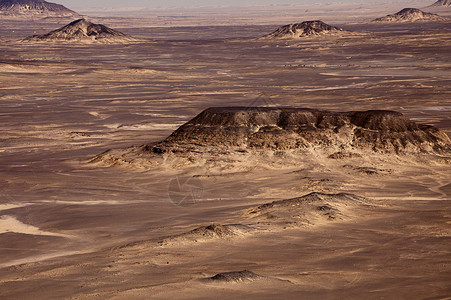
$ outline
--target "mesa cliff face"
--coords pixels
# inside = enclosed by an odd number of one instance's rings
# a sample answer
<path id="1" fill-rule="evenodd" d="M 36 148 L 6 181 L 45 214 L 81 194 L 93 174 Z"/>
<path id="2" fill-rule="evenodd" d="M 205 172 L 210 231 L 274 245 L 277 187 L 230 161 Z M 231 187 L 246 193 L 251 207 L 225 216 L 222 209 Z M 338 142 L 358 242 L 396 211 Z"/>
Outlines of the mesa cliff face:
<path id="1" fill-rule="evenodd" d="M 320 149 L 326 152 L 332 152 L 348 150 L 370 150 L 375 152 L 396 153 L 416 153 L 421 152 L 440 153 L 449 152 L 451 148 L 451 141 L 446 134 L 437 128 L 430 126 L 417 124 L 401 114 L 396 112 L 375 110 L 371 111 L 347 112 L 340 113 L 301 108 L 258 108 L 229 107 L 206 109 L 190 121 L 183 125 L 167 138 L 158 144 L 145 146 L 145 151 L 150 151 L 154 153 L 180 153 L 217 151 L 235 149 L 239 151 L 245 151 L 253 149 L 283 150 L 296 149 Z"/>
<path id="2" fill-rule="evenodd" d="M 450 7 L 451 5 L 451 0 L 439 0 L 437 1 L 430 6 L 428 7 Z"/>

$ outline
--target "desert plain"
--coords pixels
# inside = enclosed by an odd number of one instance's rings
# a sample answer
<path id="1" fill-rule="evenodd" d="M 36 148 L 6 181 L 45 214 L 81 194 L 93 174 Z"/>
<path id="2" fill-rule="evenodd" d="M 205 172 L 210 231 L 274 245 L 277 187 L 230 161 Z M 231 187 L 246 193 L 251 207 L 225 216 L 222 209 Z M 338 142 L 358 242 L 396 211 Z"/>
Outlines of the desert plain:
<path id="1" fill-rule="evenodd" d="M 134 27 L 132 21 L 115 20 L 116 29 L 140 39 L 129 43 L 24 42 L 23 37 L 56 29 L 55 24 L 6 22 L 0 31 L 0 131 L 0 299 L 420 299 L 449 299 L 451 295 L 451 196 L 450 155 L 365 152 L 361 155 L 330 157 L 311 152 L 293 160 L 282 151 L 268 151 L 255 158 L 240 159 L 241 153 L 224 159 L 203 154 L 189 160 L 172 160 L 153 166 L 138 161 L 94 159 L 109 149 L 117 154 L 130 148 L 158 142 L 208 107 L 302 107 L 332 111 L 394 110 L 421 124 L 433 125 L 451 135 L 451 28 L 449 22 L 384 24 L 357 22 L 339 25 L 355 34 L 287 40 L 258 39 L 284 23 L 250 25 Z"/>

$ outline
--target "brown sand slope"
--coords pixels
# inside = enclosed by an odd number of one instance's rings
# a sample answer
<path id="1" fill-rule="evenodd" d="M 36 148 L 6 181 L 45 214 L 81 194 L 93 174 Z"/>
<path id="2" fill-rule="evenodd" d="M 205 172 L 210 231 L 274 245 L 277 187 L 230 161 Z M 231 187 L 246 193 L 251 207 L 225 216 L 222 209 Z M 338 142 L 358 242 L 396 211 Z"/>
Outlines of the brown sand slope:
<path id="1" fill-rule="evenodd" d="M 153 38 L 157 32 L 164 40 L 126 45 L 86 45 L 10 42 L 0 45 L 0 74 L 3 85 L 1 90 L 2 134 L 0 196 L 1 231 L 0 238 L 0 299 L 225 299 L 349 299 L 366 297 L 372 299 L 446 299 L 449 295 L 451 228 L 449 164 L 439 164 L 420 153 L 412 156 L 390 152 L 384 155 L 367 148 L 327 155 L 318 155 L 325 147 L 285 150 L 246 148 L 250 155 L 230 147 L 230 152 L 242 155 L 250 170 L 232 173 L 228 170 L 200 168 L 177 170 L 161 167 L 144 172 L 137 168 L 103 168 L 83 161 L 107 149 L 119 149 L 117 159 L 146 161 L 183 156 L 215 161 L 225 156 L 210 146 L 196 145 L 187 153 L 152 153 L 139 147 L 121 159 L 125 147 L 160 141 L 207 107 L 263 106 L 269 102 L 254 101 L 262 92 L 279 105 L 337 111 L 395 110 L 418 123 L 433 125 L 451 133 L 449 106 L 449 46 L 451 37 L 442 23 L 405 23 L 394 26 L 354 25 L 356 31 L 371 29 L 377 31 L 372 37 L 316 38 L 286 42 L 272 42 L 250 39 L 271 32 L 271 27 L 244 27 L 180 28 L 130 28 L 125 32 Z M 178 175 L 200 180 L 204 192 L 189 205 L 180 206 L 172 197 L 171 183 Z M 239 284 L 232 282 L 206 283 L 201 279 L 247 269 L 262 277 L 289 280 L 290 284 L 263 279 Z M 335 200 L 318 201 L 311 204 L 296 200 L 284 202 L 314 192 L 331 195 L 345 193 L 369 198 L 371 207 Z M 242 236 L 226 234 L 231 223 L 256 228 Z M 9 35 L 5 25 L 1 36 L 14 41 L 34 33 L 39 27 Z M 274 200 L 287 204 L 268 207 L 258 217 L 248 212 Z M 285 163 L 285 168 L 255 168 L 256 162 L 273 163 L 277 158 Z M 181 191 L 197 195 L 198 185 L 189 182 Z M 220 41 L 217 37 L 228 34 L 237 38 L 245 34 L 249 39 Z M 159 245 L 159 241 L 169 238 L 174 245 Z M 299 153 L 292 161 L 285 155 L 291 151 Z M 253 151 L 268 155 L 260 160 Z M 138 241 L 135 247 L 119 247 Z M 413 159 L 425 157 L 421 164 Z"/>

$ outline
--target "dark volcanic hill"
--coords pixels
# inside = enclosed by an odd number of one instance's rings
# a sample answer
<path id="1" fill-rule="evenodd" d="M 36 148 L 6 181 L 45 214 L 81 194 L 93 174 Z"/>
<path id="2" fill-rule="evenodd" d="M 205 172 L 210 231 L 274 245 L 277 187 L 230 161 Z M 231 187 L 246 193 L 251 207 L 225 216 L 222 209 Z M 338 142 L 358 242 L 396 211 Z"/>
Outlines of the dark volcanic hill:
<path id="1" fill-rule="evenodd" d="M 369 150 L 374 152 L 399 153 L 414 153 L 421 152 L 448 153 L 451 149 L 451 142 L 447 134 L 432 126 L 418 124 L 397 112 L 376 110 L 368 111 L 344 112 L 333 112 L 302 108 L 260 108 L 226 107 L 206 109 L 190 121 L 179 128 L 167 138 L 158 144 L 145 146 L 144 150 L 156 153 L 218 152 L 231 150 L 244 151 L 255 149 L 283 150 L 294 149 L 316 149 L 332 153 L 338 151 Z"/>
<path id="2" fill-rule="evenodd" d="M 39 16 L 46 17 L 48 16 L 59 17 L 78 16 L 78 14 L 62 5 L 53 3 L 50 3 L 43 0 L 0 0 L 0 14 L 4 15 L 13 16 Z"/>
<path id="3" fill-rule="evenodd" d="M 371 22 L 381 22 L 385 23 L 386 22 L 395 23 L 414 22 L 421 21 L 425 22 L 438 21 L 447 21 L 450 19 L 431 13 L 427 13 L 415 8 L 405 8 L 395 14 L 375 19 Z"/>
<path id="4" fill-rule="evenodd" d="M 300 23 L 286 25 L 279 28 L 275 31 L 269 34 L 264 36 L 263 38 L 268 38 L 291 39 L 313 36 L 344 33 L 345 32 L 343 29 L 333 26 L 327 24 L 321 21 L 318 20 L 314 21 L 307 21 Z"/>
<path id="5" fill-rule="evenodd" d="M 428 7 L 442 7 L 442 6 L 446 7 L 450 7 L 451 5 L 451 0 L 439 0 L 437 1 L 430 6 Z"/>
<path id="6" fill-rule="evenodd" d="M 63 27 L 43 35 L 37 35 L 27 38 L 28 41 L 93 41 L 116 42 L 123 42 L 135 40 L 134 39 L 120 32 L 100 24 L 95 24 L 83 19 L 79 19 Z"/>

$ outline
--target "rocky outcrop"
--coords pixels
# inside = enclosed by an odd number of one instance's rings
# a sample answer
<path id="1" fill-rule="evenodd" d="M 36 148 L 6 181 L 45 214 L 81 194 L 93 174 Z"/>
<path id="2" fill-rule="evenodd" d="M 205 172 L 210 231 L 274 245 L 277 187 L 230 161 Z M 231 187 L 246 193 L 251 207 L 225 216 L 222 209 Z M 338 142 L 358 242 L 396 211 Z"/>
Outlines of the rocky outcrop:
<path id="1" fill-rule="evenodd" d="M 262 150 L 317 149 L 327 152 L 333 153 L 340 151 L 369 150 L 374 152 L 393 153 L 440 153 L 449 152 L 451 148 L 451 142 L 447 134 L 435 127 L 431 126 L 418 124 L 397 112 L 378 110 L 346 112 L 333 112 L 304 108 L 271 108 L 218 107 L 207 109 L 179 128 L 166 139 L 154 145 L 148 145 L 142 148 L 146 151 L 157 154 L 167 153 L 212 152 L 219 153 L 232 150 L 245 152 L 253 149 Z"/>
<path id="2" fill-rule="evenodd" d="M 449 19 L 432 13 L 427 13 L 415 8 L 405 8 L 395 14 L 375 19 L 371 22 L 380 23 L 395 23 L 416 22 L 422 22 L 445 21 L 449 21 Z"/>
<path id="3" fill-rule="evenodd" d="M 157 243 L 161 246 L 166 246 L 177 245 L 181 243 L 187 243 L 196 242 L 196 243 L 214 240 L 226 240 L 240 237 L 247 234 L 254 229 L 246 225 L 238 224 L 225 225 L 219 224 L 209 224 L 211 225 L 202 226 L 187 232 L 165 238 Z"/>
<path id="4" fill-rule="evenodd" d="M 293 39 L 311 36 L 328 35 L 332 35 L 341 34 L 347 32 L 342 29 L 334 26 L 329 25 L 319 20 L 313 21 L 307 21 L 300 23 L 286 25 L 279 28 L 275 31 L 263 37 L 269 39 Z"/>
<path id="5" fill-rule="evenodd" d="M 244 270 L 240 271 L 236 271 L 219 273 L 209 278 L 204 279 L 203 281 L 207 283 L 207 282 L 218 283 L 241 283 L 250 282 L 263 279 L 264 277 L 247 270 Z"/>
<path id="6" fill-rule="evenodd" d="M 78 14 L 62 5 L 53 3 L 47 2 L 43 0 L 0 0 L 0 14 L 8 16 L 34 16 L 51 17 L 71 17 L 78 16 Z"/>
<path id="7" fill-rule="evenodd" d="M 136 40 L 120 32 L 100 24 L 95 24 L 83 19 L 79 19 L 63 27 L 43 35 L 35 35 L 26 39 L 26 41 L 92 41 L 115 42 L 126 42 Z"/>

